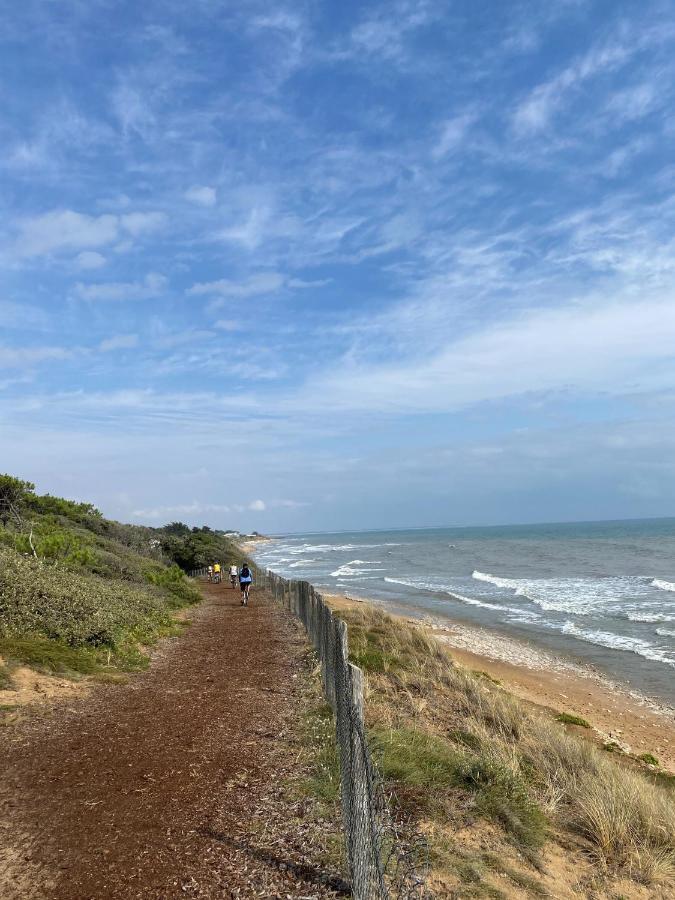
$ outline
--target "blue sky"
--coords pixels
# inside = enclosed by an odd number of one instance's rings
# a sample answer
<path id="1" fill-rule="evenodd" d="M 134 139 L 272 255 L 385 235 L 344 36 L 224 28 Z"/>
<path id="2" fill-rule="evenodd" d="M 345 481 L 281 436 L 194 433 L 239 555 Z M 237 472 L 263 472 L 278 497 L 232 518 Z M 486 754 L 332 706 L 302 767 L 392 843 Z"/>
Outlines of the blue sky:
<path id="1" fill-rule="evenodd" d="M 0 468 L 35 480 L 41 490 L 94 501 L 114 518 L 155 524 L 174 519 L 270 531 L 609 518 L 675 514 L 675 8 L 669 2 L 495 2 L 277 3 L 158 0 L 24 0 L 4 4 L 0 63 Z"/>

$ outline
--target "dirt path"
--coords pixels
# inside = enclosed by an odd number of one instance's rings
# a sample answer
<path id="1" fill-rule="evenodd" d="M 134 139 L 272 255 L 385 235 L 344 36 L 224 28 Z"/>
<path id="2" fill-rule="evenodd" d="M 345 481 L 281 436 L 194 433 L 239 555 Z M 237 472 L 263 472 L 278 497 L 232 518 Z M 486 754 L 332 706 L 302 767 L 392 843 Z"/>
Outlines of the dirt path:
<path id="1" fill-rule="evenodd" d="M 100 686 L 86 699 L 64 702 L 0 731 L 0 896 L 5 900 L 62 900 L 197 897 L 329 897 L 343 892 L 322 863 L 322 846 L 336 825 L 302 823 L 308 801 L 291 800 L 286 780 L 293 773 L 298 751 L 295 735 L 303 706 L 303 644 L 293 620 L 259 593 L 245 610 L 229 587 L 206 585 L 207 601 L 193 612 L 192 623 L 181 638 L 166 643 L 148 671 L 123 686 Z"/>

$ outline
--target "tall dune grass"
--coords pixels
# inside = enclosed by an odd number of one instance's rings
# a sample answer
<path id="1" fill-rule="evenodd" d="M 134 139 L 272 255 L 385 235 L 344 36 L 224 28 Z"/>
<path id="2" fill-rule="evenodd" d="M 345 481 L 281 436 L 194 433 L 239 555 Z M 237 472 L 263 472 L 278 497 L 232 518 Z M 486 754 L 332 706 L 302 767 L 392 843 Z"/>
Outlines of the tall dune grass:
<path id="1" fill-rule="evenodd" d="M 368 713 L 374 747 L 386 778 L 399 784 L 407 804 L 442 822 L 449 801 L 458 790 L 469 796 L 474 812 L 500 825 L 507 836 L 530 854 L 545 843 L 547 835 L 568 833 L 580 841 L 607 876 L 628 876 L 639 882 L 675 888 L 675 794 L 665 786 L 652 783 L 639 770 L 632 771 L 591 743 L 567 732 L 562 724 L 535 712 L 488 679 L 458 667 L 441 644 L 419 628 L 395 620 L 371 606 L 341 612 L 348 624 L 352 660 L 367 671 L 369 687 Z"/>

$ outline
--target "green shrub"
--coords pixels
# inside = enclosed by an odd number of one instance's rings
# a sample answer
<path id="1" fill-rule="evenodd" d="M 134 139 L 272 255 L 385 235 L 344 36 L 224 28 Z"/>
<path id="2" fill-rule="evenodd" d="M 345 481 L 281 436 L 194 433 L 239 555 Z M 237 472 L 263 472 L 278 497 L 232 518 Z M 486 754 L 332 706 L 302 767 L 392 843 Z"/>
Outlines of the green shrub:
<path id="1" fill-rule="evenodd" d="M 13 517 L 17 516 L 20 512 L 27 499 L 31 496 L 35 486 L 33 483 L 16 478 L 7 474 L 0 474 L 0 521 L 4 526 Z"/>
<path id="2" fill-rule="evenodd" d="M 146 579 L 151 583 L 168 591 L 179 601 L 179 605 L 192 604 L 201 601 L 201 595 L 195 586 L 189 582 L 181 568 L 176 565 L 172 565 L 168 568 L 158 568 L 146 573 Z"/>
<path id="3" fill-rule="evenodd" d="M 101 512 L 91 504 L 73 501 L 49 495 L 38 495 L 30 494 L 25 499 L 26 505 L 29 510 L 42 514 L 49 514 L 62 517 L 78 523 L 86 522 L 92 518 L 101 518 Z"/>
<path id="4" fill-rule="evenodd" d="M 581 717 L 571 714 L 565 713 L 561 713 L 556 716 L 556 720 L 562 723 L 579 726 L 585 728 L 589 728 L 591 727 L 589 722 Z"/>
<path id="5" fill-rule="evenodd" d="M 138 589 L 119 583 L 112 583 L 96 577 L 82 575 L 29 558 L 22 558 L 11 552 L 0 551 L 0 637 L 41 636 L 74 647 L 105 647 L 116 651 L 132 636 L 135 641 L 148 642 L 173 624 L 166 604 L 160 593 L 150 588 Z"/>
<path id="6" fill-rule="evenodd" d="M 649 753 L 643 753 L 638 756 L 638 759 L 644 762 L 649 765 L 658 767 L 660 765 L 659 761 L 653 754 Z"/>

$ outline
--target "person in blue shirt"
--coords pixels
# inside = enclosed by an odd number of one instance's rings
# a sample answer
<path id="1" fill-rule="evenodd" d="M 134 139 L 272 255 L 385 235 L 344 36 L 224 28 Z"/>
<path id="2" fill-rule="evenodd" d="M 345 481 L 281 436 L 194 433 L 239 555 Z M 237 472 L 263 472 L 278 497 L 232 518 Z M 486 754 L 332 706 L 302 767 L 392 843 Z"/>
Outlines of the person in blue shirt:
<path id="1" fill-rule="evenodd" d="M 252 574 L 247 564 L 244 563 L 239 573 L 239 579 L 241 592 L 242 596 L 241 601 L 242 605 L 247 606 L 248 602 L 250 589 L 253 579 Z"/>

